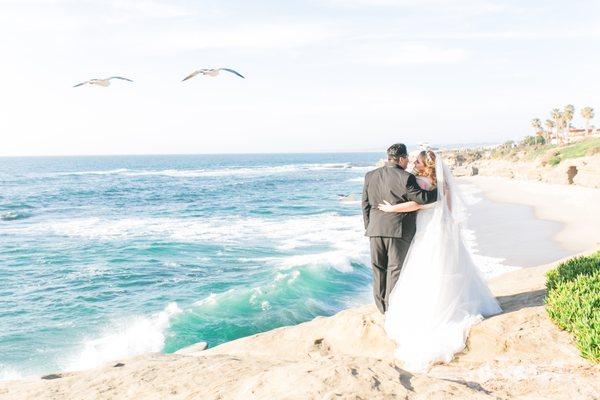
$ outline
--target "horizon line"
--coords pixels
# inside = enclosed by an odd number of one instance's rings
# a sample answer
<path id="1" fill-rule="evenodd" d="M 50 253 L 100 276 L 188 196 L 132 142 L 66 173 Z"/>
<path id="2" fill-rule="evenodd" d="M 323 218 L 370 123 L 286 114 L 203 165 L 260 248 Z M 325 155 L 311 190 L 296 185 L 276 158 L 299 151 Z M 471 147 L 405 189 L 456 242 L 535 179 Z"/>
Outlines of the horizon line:
<path id="1" fill-rule="evenodd" d="M 284 151 L 262 152 L 239 152 L 225 153 L 221 152 L 207 153 L 141 153 L 137 154 L 127 153 L 117 153 L 113 154 L 109 153 L 89 154 L 46 154 L 34 155 L 30 154 L 20 155 L 0 155 L 0 158 L 15 158 L 70 157 L 105 157 L 160 156 L 178 156 L 233 155 L 264 155 L 287 154 L 340 154 L 363 153 L 376 153 L 380 152 L 385 153 L 385 149 L 378 150 L 376 149 L 365 149 L 361 150 L 346 150 L 342 151 L 328 150 L 298 151 Z M 497 144 L 497 142 L 463 142 L 461 143 L 450 143 L 435 145 L 433 147 L 438 147 L 453 146 L 457 147 L 469 145 L 490 145 Z M 407 147 L 418 147 L 420 144 L 406 144 Z"/>

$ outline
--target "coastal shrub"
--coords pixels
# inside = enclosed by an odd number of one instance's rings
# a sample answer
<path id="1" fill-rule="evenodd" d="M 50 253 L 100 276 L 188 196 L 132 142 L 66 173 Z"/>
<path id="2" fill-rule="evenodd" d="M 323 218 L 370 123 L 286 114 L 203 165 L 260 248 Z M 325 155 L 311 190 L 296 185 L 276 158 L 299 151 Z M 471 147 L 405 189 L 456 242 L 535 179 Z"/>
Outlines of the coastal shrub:
<path id="1" fill-rule="evenodd" d="M 551 166 L 554 166 L 558 165 L 561 161 L 561 157 L 557 155 L 550 157 L 547 162 L 547 164 Z"/>
<path id="2" fill-rule="evenodd" d="M 530 146 L 541 145 L 545 144 L 545 138 L 541 136 L 527 136 L 522 140 L 522 144 L 526 146 Z"/>
<path id="3" fill-rule="evenodd" d="M 582 356 L 594 362 L 600 362 L 600 251 L 594 255 L 570 259 L 547 273 L 547 286 L 546 309 L 549 316 L 559 327 L 572 333 L 576 344 L 580 351 Z"/>
<path id="4" fill-rule="evenodd" d="M 552 166 L 557 165 L 560 161 L 560 151 L 559 151 L 555 149 L 551 149 L 546 151 L 545 150 L 545 155 L 543 157 L 540 162 L 542 166 L 550 165 Z M 551 159 L 553 163 L 553 164 L 549 164 Z"/>
<path id="5" fill-rule="evenodd" d="M 491 157 L 494 158 L 501 158 L 508 154 L 512 152 L 512 151 L 515 146 L 515 142 L 511 140 L 507 141 L 502 144 L 495 147 L 491 150 Z"/>
<path id="6" fill-rule="evenodd" d="M 572 281 L 582 274 L 588 276 L 600 270 L 600 251 L 588 256 L 581 256 L 572 258 L 562 263 L 556 268 L 547 272 L 546 277 L 547 277 L 546 284 L 548 292 L 552 291 L 554 289 L 560 284 L 565 282 Z"/>
<path id="7" fill-rule="evenodd" d="M 508 159 L 512 161 L 519 161 L 523 160 L 527 161 L 540 160 L 540 164 L 544 166 L 548 165 L 555 166 L 564 160 L 586 156 L 592 156 L 600 154 L 600 138 L 586 138 L 572 143 L 564 144 L 553 144 L 548 142 L 544 137 L 538 136 L 527 136 L 516 146 L 512 143 L 506 143 L 498 146 L 492 150 L 492 158 L 499 158 Z M 513 157 L 517 153 L 517 158 Z"/>
<path id="8" fill-rule="evenodd" d="M 547 299 L 547 312 L 551 319 L 561 328 L 573 333 L 576 344 L 580 351 L 582 356 L 596 362 L 600 362 L 600 271 L 590 276 L 581 275 L 572 281 L 563 283 L 553 290 Z"/>
<path id="9" fill-rule="evenodd" d="M 542 165 L 546 165 L 551 155 L 549 155 L 552 151 L 552 146 L 547 144 L 539 145 L 529 148 L 524 158 L 527 161 L 531 161 L 541 159 L 540 162 Z"/>
<path id="10" fill-rule="evenodd" d="M 585 155 L 588 156 L 593 156 L 597 154 L 600 154 L 600 146 L 595 146 L 597 147 L 592 147 L 586 151 Z"/>
<path id="11" fill-rule="evenodd" d="M 600 138 L 590 138 L 566 146 L 560 150 L 561 155 L 563 159 L 582 157 L 591 153 L 595 152 L 600 146 Z"/>

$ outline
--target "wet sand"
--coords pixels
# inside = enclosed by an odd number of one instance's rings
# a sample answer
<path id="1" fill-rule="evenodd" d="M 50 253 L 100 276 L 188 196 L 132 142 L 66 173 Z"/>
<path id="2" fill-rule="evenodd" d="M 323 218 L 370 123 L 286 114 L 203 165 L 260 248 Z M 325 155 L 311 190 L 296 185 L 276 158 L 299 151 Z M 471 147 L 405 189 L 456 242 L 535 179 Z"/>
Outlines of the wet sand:
<path id="1" fill-rule="evenodd" d="M 546 257 L 551 261 L 560 258 L 559 253 L 571 255 L 600 246 L 600 214 L 596 211 L 600 200 L 600 189 L 589 188 L 570 185 L 549 184 L 545 183 L 504 178 L 476 176 L 460 179 L 461 184 L 468 183 L 476 186 L 483 191 L 485 197 L 499 206 L 485 212 L 486 204 L 482 205 L 482 214 L 475 216 L 472 225 L 480 226 L 482 237 L 489 237 L 480 243 L 490 252 L 502 252 L 513 257 L 521 257 L 526 259 L 530 253 L 538 252 L 533 257 Z M 503 224 L 511 224 L 510 231 L 515 234 L 504 237 L 507 228 L 502 229 Z M 525 214 L 527 209 L 533 212 L 534 220 Z M 511 214 L 509 207 L 501 204 L 510 203 L 514 207 Z M 485 228 L 487 222 L 491 225 L 489 229 Z M 538 265 L 544 261 L 535 261 Z"/>
<path id="2" fill-rule="evenodd" d="M 473 183 L 466 183 L 461 180 L 461 190 L 466 193 L 472 193 L 479 199 L 468 206 L 470 214 L 467 228 L 474 231 L 477 243 L 476 252 L 482 255 L 502 259 L 501 264 L 512 266 L 529 267 L 549 263 L 573 254 L 559 242 L 555 238 L 565 226 L 565 223 L 538 218 L 535 214 L 535 210 L 533 206 L 508 202 L 491 200 L 486 193 Z"/>

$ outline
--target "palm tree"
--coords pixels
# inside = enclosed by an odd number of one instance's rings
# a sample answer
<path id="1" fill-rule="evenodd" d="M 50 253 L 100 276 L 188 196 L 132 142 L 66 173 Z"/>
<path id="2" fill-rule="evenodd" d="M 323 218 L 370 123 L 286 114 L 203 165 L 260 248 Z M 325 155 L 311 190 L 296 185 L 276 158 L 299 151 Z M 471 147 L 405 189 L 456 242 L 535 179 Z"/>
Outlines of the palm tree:
<path id="1" fill-rule="evenodd" d="M 553 120 L 552 119 L 548 119 L 545 121 L 545 125 L 547 129 L 546 134 L 546 139 L 547 143 L 549 143 L 551 139 L 552 135 L 552 131 L 555 126 L 555 124 Z"/>
<path id="2" fill-rule="evenodd" d="M 589 121 L 594 118 L 594 110 L 592 107 L 586 106 L 588 107 L 584 107 L 581 111 L 581 115 L 585 120 L 586 122 L 585 135 L 587 135 L 589 131 Z"/>
<path id="3" fill-rule="evenodd" d="M 569 104 L 564 107 L 563 116 L 564 121 L 562 122 L 564 123 L 566 129 L 565 138 L 567 141 L 570 133 L 570 122 L 573 120 L 575 108 L 573 105 Z"/>
<path id="4" fill-rule="evenodd" d="M 561 111 L 557 108 L 554 108 L 551 112 L 551 117 L 554 122 L 556 128 L 555 129 L 555 137 L 558 143 L 560 137 L 560 133 L 562 128 L 562 120 L 563 116 Z"/>
<path id="5" fill-rule="evenodd" d="M 537 139 L 538 137 L 543 135 L 543 132 L 541 120 L 538 118 L 534 118 L 531 122 L 531 126 L 535 129 L 536 137 L 536 144 L 538 140 Z"/>

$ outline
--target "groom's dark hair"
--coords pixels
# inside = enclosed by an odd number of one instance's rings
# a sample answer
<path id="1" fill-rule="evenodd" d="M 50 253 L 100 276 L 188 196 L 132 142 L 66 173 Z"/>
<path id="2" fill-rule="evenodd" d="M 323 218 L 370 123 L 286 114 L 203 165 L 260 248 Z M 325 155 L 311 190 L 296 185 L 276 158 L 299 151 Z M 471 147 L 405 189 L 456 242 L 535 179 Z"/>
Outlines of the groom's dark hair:
<path id="1" fill-rule="evenodd" d="M 397 163 L 401 157 L 407 157 L 407 150 L 406 146 L 402 143 L 397 143 L 392 145 L 387 149 L 387 151 L 388 161 L 392 161 Z"/>

